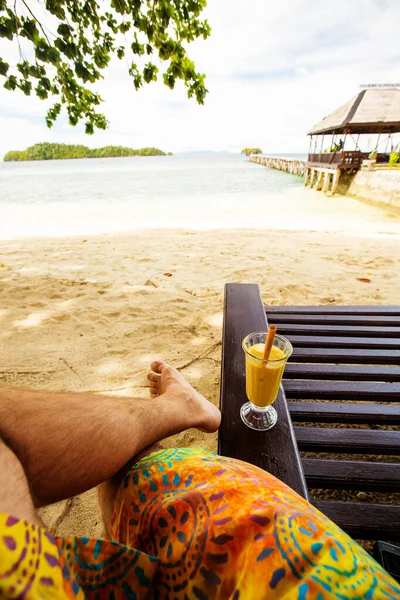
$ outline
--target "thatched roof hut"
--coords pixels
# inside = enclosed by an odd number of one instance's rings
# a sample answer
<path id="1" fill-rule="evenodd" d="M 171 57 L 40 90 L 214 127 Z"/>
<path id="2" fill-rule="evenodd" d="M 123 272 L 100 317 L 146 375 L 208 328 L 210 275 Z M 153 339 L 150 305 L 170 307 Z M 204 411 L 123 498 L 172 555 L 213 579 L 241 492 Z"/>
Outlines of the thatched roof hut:
<path id="1" fill-rule="evenodd" d="M 385 88 L 383 89 L 367 89 L 362 91 L 334 112 L 326 117 L 312 128 L 307 135 L 354 133 L 356 134 L 391 133 L 400 132 L 400 90 L 395 88 Z"/>

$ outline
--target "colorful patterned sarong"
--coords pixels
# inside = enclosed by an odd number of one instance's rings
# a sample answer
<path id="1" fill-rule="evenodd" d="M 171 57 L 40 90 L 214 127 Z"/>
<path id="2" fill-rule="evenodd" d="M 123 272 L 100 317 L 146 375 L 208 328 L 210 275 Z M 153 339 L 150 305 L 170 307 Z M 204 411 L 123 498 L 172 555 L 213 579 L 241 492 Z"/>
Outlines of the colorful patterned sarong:
<path id="1" fill-rule="evenodd" d="M 400 587 L 368 554 L 328 519 L 284 484 L 264 471 L 243 462 L 218 456 L 206 450 L 193 448 L 163 450 L 144 457 L 129 471 L 119 490 L 112 521 L 112 541 L 83 538 L 53 538 L 45 529 L 6 515 L 0 515 L 0 598 L 59 598 L 198 599 L 294 599 L 298 600 L 349 599 L 400 599 Z"/>

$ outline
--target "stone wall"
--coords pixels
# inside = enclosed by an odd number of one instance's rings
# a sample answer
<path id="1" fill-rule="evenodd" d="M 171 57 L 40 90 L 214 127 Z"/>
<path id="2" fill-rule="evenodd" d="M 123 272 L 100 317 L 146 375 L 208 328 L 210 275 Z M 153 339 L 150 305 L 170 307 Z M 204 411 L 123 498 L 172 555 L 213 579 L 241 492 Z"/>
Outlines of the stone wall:
<path id="1" fill-rule="evenodd" d="M 301 176 L 304 176 L 306 167 L 306 161 L 296 159 L 267 156 L 250 156 L 249 161 L 282 171 Z"/>
<path id="2" fill-rule="evenodd" d="M 373 202 L 373 204 L 390 206 L 400 211 L 400 170 L 394 169 L 391 170 L 378 168 L 373 170 L 366 170 L 362 169 L 358 171 L 352 179 L 346 193 L 350 196 L 354 196 L 364 200 Z"/>

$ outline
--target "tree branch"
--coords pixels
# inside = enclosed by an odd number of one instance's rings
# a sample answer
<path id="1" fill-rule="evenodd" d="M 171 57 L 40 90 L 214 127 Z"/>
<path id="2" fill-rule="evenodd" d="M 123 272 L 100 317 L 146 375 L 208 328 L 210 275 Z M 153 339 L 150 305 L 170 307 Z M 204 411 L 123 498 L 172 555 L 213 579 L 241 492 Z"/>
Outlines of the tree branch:
<path id="1" fill-rule="evenodd" d="M 17 0 L 14 0 L 14 11 L 16 18 L 16 34 L 17 42 L 19 50 L 19 56 L 20 60 L 26 60 L 26 58 L 23 53 L 22 50 L 20 42 L 19 34 L 18 21 L 17 8 L 16 3 L 17 5 Z"/>
<path id="2" fill-rule="evenodd" d="M 28 5 L 25 1 L 26 0 L 21 0 L 24 5 L 33 18 L 40 28 L 42 30 L 43 34 L 45 37 L 48 44 L 51 45 L 51 43 L 40 21 L 37 19 Z"/>

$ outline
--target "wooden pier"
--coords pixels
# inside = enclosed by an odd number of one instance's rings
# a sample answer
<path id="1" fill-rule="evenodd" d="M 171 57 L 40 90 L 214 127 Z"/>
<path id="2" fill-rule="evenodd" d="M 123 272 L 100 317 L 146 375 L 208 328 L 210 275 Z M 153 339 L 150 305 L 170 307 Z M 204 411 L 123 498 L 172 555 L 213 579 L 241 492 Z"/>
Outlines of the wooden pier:
<path id="1" fill-rule="evenodd" d="M 315 183 L 315 189 L 318 191 L 322 190 L 325 193 L 331 192 L 332 196 L 336 193 L 338 186 L 341 172 L 340 169 L 331 169 L 323 167 L 310 166 L 306 165 L 304 184 L 304 186 L 310 185 L 308 187 L 313 188 Z"/>
<path id="2" fill-rule="evenodd" d="M 341 171 L 336 164 L 332 167 L 324 164 L 318 165 L 309 165 L 308 161 L 291 158 L 287 158 L 268 156 L 250 156 L 249 161 L 292 174 L 300 176 L 304 176 L 304 185 L 315 189 L 319 191 L 321 190 L 325 193 L 335 194 L 337 190 Z"/>
<path id="3" fill-rule="evenodd" d="M 281 171 L 284 171 L 294 175 L 304 176 L 306 169 L 306 161 L 292 158 L 286 158 L 270 156 L 261 156 L 253 155 L 249 157 L 249 161 Z"/>
<path id="4" fill-rule="evenodd" d="M 349 173 L 354 175 L 359 169 L 363 160 L 368 155 L 364 155 L 360 152 L 340 151 L 342 152 L 324 153 L 313 155 L 309 155 L 307 160 L 260 155 L 251 155 L 248 161 L 299 176 L 304 177 L 304 185 L 327 194 L 334 195 L 338 190 L 342 174 Z"/>

